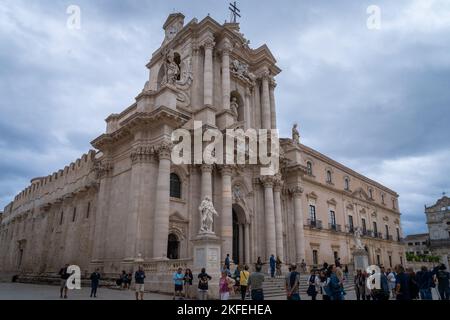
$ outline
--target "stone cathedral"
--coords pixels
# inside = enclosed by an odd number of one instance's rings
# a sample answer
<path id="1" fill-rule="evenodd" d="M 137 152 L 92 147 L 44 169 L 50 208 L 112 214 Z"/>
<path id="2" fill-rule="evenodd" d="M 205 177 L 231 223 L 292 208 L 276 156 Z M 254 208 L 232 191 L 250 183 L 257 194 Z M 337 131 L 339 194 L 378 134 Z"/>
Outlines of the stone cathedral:
<path id="1" fill-rule="evenodd" d="M 165 38 L 148 63 L 149 79 L 133 104 L 119 114 L 111 114 L 106 120 L 106 132 L 92 141 L 92 150 L 61 170 L 47 176 L 32 179 L 30 185 L 13 199 L 1 215 L 0 236 L 0 273 L 42 278 L 54 274 L 66 263 L 80 266 L 84 275 L 99 267 L 105 276 L 115 277 L 123 270 L 131 271 L 142 264 L 156 289 L 164 291 L 172 273 L 178 266 L 189 267 L 193 261 L 193 241 L 200 227 L 199 205 L 206 196 L 210 198 L 219 214 L 213 221 L 214 232 L 220 240 L 220 262 L 229 253 L 235 263 L 253 265 L 259 256 L 266 262 L 272 253 L 286 263 L 300 263 L 304 260 L 308 267 L 334 262 L 339 256 L 341 263 L 353 265 L 354 235 L 356 227 L 362 231 L 361 239 L 370 263 L 391 266 L 405 261 L 397 193 L 300 143 L 297 129 L 293 129 L 293 138 L 280 138 L 280 170 L 275 176 L 261 176 L 258 165 L 175 165 L 171 160 L 171 133 L 178 128 L 192 130 L 194 121 L 202 121 L 204 128 L 216 128 L 222 131 L 233 128 L 275 129 L 277 112 L 275 94 L 276 85 L 275 78 L 281 71 L 274 56 L 266 45 L 253 49 L 240 30 L 238 22 L 220 24 L 210 17 L 185 23 L 184 14 L 170 14 L 164 25 Z"/>

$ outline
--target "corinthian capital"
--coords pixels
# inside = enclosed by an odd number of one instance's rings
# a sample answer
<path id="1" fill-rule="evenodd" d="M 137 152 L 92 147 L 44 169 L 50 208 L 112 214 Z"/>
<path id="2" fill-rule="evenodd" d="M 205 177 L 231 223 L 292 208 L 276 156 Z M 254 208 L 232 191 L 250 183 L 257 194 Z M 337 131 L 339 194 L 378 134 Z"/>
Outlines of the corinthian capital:
<path id="1" fill-rule="evenodd" d="M 261 176 L 260 179 L 260 181 L 265 188 L 272 188 L 274 186 L 275 178 L 274 176 Z"/>
<path id="2" fill-rule="evenodd" d="M 148 145 L 140 145 L 142 146 L 138 146 L 134 147 L 132 151 L 130 156 L 132 161 L 132 163 L 149 162 L 151 161 L 153 157 L 155 152 L 153 147 Z"/>
<path id="3" fill-rule="evenodd" d="M 207 38 L 203 43 L 203 47 L 206 49 L 211 49 L 211 50 L 215 48 L 216 43 L 215 43 L 213 38 Z"/>
<path id="4" fill-rule="evenodd" d="M 222 176 L 231 176 L 233 171 L 232 166 L 228 165 L 222 165 L 220 168 L 220 169 Z"/>
<path id="5" fill-rule="evenodd" d="M 202 164 L 200 168 L 201 168 L 201 172 L 204 173 L 202 172 L 211 173 L 213 170 L 213 165 L 203 164 Z"/>
<path id="6" fill-rule="evenodd" d="M 160 160 L 166 159 L 164 160 L 169 160 L 171 159 L 172 145 L 172 144 L 165 142 L 163 142 L 155 147 L 155 149 L 157 153 Z"/>
<path id="7" fill-rule="evenodd" d="M 303 189 L 301 186 L 295 186 L 290 188 L 289 187 L 289 192 L 295 197 L 301 197 L 302 194 L 304 190 Z"/>

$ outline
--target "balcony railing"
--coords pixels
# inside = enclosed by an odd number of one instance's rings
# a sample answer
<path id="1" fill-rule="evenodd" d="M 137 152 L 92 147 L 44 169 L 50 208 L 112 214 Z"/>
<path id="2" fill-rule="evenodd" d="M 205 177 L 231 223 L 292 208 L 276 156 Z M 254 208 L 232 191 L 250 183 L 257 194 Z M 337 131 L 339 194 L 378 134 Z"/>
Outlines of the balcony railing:
<path id="1" fill-rule="evenodd" d="M 373 236 L 380 239 L 383 239 L 383 236 L 381 232 L 379 232 L 375 235 Z"/>
<path id="2" fill-rule="evenodd" d="M 385 240 L 393 241 L 391 240 L 393 240 L 393 236 L 388 234 L 385 236 Z"/>
<path id="3" fill-rule="evenodd" d="M 337 232 L 341 232 L 341 225 L 337 224 L 335 224 L 329 223 L 329 229 Z"/>
<path id="4" fill-rule="evenodd" d="M 355 230 L 354 227 L 355 226 L 346 225 L 345 228 L 346 232 L 349 233 L 353 234 Z"/>
<path id="5" fill-rule="evenodd" d="M 311 228 L 322 229 L 322 221 L 320 220 L 316 220 L 308 219 L 308 226 Z"/>
<path id="6" fill-rule="evenodd" d="M 363 236 L 372 237 L 373 237 L 373 231 L 371 230 L 365 230 L 367 231 L 363 232 Z"/>

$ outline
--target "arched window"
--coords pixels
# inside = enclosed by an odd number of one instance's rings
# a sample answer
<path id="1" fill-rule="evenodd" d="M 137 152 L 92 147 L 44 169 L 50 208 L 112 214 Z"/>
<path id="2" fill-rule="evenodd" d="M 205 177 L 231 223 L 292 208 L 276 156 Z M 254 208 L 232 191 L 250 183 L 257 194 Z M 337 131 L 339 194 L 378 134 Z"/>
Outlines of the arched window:
<path id="1" fill-rule="evenodd" d="M 373 199 L 373 190 L 371 189 L 369 189 L 369 198 L 372 199 Z"/>
<path id="2" fill-rule="evenodd" d="M 174 173 L 173 172 L 170 176 L 170 197 L 181 199 L 181 181 L 178 175 Z"/>
<path id="3" fill-rule="evenodd" d="M 168 237 L 167 256 L 170 259 L 176 260 L 179 259 L 179 253 L 180 243 L 178 238 L 176 234 L 171 233 Z"/>
<path id="4" fill-rule="evenodd" d="M 350 190 L 349 180 L 350 179 L 346 177 L 344 180 L 345 190 Z"/>
<path id="5" fill-rule="evenodd" d="M 327 174 L 326 172 L 327 177 L 327 181 L 328 183 L 332 183 L 332 174 L 330 170 L 327 170 Z"/>
<path id="6" fill-rule="evenodd" d="M 307 163 L 307 174 L 311 176 L 312 176 L 313 172 L 312 171 L 312 164 L 309 160 Z"/>

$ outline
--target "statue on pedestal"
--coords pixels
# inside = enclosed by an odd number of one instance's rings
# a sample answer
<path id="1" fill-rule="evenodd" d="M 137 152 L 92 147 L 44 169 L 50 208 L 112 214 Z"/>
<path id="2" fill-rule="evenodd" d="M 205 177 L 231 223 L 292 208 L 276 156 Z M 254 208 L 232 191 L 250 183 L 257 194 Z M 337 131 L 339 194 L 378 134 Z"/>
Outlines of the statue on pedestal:
<path id="1" fill-rule="evenodd" d="M 236 97 L 232 97 L 231 103 L 230 104 L 230 108 L 232 112 L 236 119 L 237 119 L 239 115 L 238 111 L 239 105 Z"/>
<path id="2" fill-rule="evenodd" d="M 356 228 L 354 232 L 354 237 L 356 245 L 356 249 L 363 250 L 365 250 L 365 248 L 361 241 L 361 238 L 362 232 L 360 228 Z"/>
<path id="3" fill-rule="evenodd" d="M 299 144 L 300 144 L 300 135 L 298 129 L 297 130 L 298 124 L 294 124 L 293 128 L 292 129 L 292 139 L 294 143 Z"/>
<path id="4" fill-rule="evenodd" d="M 214 234 L 213 230 L 213 226 L 214 216 L 218 216 L 218 214 L 214 207 L 213 203 L 209 197 L 205 197 L 205 198 L 202 202 L 199 208 L 201 223 L 200 234 Z"/>

